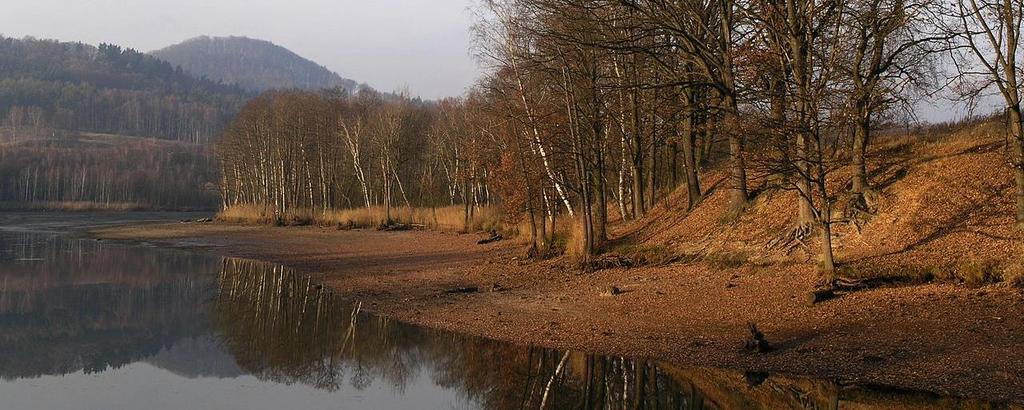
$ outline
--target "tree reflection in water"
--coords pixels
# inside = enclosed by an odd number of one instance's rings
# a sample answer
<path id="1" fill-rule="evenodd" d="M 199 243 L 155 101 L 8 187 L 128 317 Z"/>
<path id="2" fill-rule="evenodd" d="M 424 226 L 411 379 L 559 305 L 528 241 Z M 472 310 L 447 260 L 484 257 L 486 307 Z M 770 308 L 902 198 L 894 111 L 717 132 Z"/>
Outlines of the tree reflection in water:
<path id="1" fill-rule="evenodd" d="M 208 330 L 206 303 L 212 298 L 213 282 L 209 272 L 215 271 L 217 259 L 196 254 L 149 249 L 142 255 L 135 247 L 106 245 L 95 241 L 69 240 L 58 235 L 23 232 L 0 232 L 0 379 L 9 380 L 46 375 L 63 375 L 80 371 L 96 373 L 126 365 L 154 355 L 183 339 L 197 337 Z"/>
<path id="2" fill-rule="evenodd" d="M 303 276 L 277 265 L 237 259 L 223 260 L 213 322 L 240 367 L 263 379 L 284 383 L 301 383 L 333 391 L 346 382 L 357 388 L 368 386 L 375 378 L 386 382 L 399 393 L 421 372 L 427 372 L 438 385 L 451 388 L 487 409 L 680 409 L 727 408 L 835 408 L 855 405 L 859 408 L 990 408 L 989 403 L 917 393 L 842 387 L 833 382 L 794 377 L 756 376 L 716 369 L 676 367 L 646 360 L 594 355 L 522 346 L 409 325 L 361 312 L 358 303 L 348 303 Z"/>

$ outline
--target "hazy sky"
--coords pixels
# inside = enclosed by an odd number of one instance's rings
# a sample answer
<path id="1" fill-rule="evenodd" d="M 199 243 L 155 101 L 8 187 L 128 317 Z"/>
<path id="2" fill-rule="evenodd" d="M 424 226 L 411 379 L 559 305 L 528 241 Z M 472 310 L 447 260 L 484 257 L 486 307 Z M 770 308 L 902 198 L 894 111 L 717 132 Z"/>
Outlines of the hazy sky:
<path id="1" fill-rule="evenodd" d="M 9 0 L 4 0 L 0 17 L 0 34 L 11 37 L 30 36 L 94 44 L 108 42 L 148 52 L 199 35 L 223 36 L 240 35 L 272 41 L 347 77 L 385 91 L 394 91 L 407 86 L 412 95 L 433 98 L 458 95 L 475 80 L 479 70 L 468 52 L 470 15 L 467 9 L 470 0 Z"/>

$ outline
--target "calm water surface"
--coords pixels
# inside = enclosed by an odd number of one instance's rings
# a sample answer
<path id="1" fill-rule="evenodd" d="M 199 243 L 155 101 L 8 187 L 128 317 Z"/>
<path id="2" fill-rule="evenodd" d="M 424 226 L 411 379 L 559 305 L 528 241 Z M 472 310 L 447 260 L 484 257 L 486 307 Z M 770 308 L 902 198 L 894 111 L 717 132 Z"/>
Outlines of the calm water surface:
<path id="1" fill-rule="evenodd" d="M 682 368 L 650 361 L 520 346 L 408 325 L 368 314 L 290 270 L 275 265 L 188 252 L 94 241 L 26 228 L 14 229 L 10 222 L 0 228 L 0 409 L 523 409 L 564 409 L 843 408 L 915 408 L 988 406 L 992 403 L 889 390 L 844 387 L 828 381 L 738 373 L 725 370 Z"/>

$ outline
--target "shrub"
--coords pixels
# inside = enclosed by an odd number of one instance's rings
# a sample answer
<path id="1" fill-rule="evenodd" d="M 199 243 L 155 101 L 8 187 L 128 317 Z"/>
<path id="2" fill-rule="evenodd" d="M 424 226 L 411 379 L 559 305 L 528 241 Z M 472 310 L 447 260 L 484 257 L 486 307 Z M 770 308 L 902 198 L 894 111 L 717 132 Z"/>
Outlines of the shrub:
<path id="1" fill-rule="evenodd" d="M 990 260 L 984 261 L 969 261 L 962 263 L 954 269 L 954 277 L 968 286 L 976 287 L 1001 282 L 1003 279 L 1003 272 L 998 263 Z"/>
<path id="2" fill-rule="evenodd" d="M 614 252 L 633 261 L 636 265 L 663 265 L 673 263 L 679 259 L 679 255 L 666 246 L 660 245 L 649 245 L 627 244 L 615 248 Z"/>
<path id="3" fill-rule="evenodd" d="M 841 266 L 839 274 L 852 279 L 866 279 L 889 283 L 916 284 L 935 282 L 948 282 L 961 283 L 967 286 L 976 287 L 1005 282 L 1013 286 L 1024 287 L 1024 263 L 1005 265 L 995 260 L 971 260 L 953 264 L 931 265 L 899 265 L 882 267 L 868 266 L 864 267 L 850 266 Z"/>
<path id="4" fill-rule="evenodd" d="M 1017 288 L 1024 289 L 1024 260 L 1017 260 L 1017 261 L 1010 263 L 1005 269 L 1003 273 L 1003 279 L 1011 286 Z"/>
<path id="5" fill-rule="evenodd" d="M 704 257 L 704 261 L 711 267 L 717 269 L 734 269 L 742 266 L 748 263 L 749 259 L 747 255 L 743 253 L 713 253 L 715 254 L 710 254 Z"/>

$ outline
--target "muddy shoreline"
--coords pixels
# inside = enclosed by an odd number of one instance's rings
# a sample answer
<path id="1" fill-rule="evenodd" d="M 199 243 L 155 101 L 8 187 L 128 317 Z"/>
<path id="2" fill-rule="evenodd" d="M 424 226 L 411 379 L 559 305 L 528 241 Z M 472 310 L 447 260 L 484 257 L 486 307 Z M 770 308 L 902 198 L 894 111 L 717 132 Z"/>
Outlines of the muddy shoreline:
<path id="1" fill-rule="evenodd" d="M 976 289 L 947 284 L 885 288 L 860 292 L 808 307 L 804 298 L 815 277 L 811 267 L 791 264 L 726 268 L 694 264 L 607 270 L 582 275 L 562 259 L 528 263 L 519 259 L 523 248 L 509 241 L 478 246 L 481 235 L 412 231 L 399 232 L 351 231 L 311 227 L 278 227 L 185 223 L 147 223 L 95 229 L 90 234 L 97 238 L 148 243 L 279 263 L 311 276 L 375 312 L 405 322 L 518 343 L 607 354 L 651 358 L 682 366 L 711 366 L 734 370 L 779 373 L 837 380 L 843 384 L 882 385 L 992 401 L 1024 403 L 1024 349 L 1019 348 L 1024 329 L 1024 292 L 1000 285 Z M 747 323 L 756 323 L 776 350 L 766 354 L 751 354 L 740 347 L 749 334 Z M 622 290 L 622 294 L 606 295 L 612 285 Z M 474 286 L 478 292 L 452 292 Z"/>

